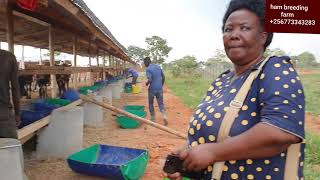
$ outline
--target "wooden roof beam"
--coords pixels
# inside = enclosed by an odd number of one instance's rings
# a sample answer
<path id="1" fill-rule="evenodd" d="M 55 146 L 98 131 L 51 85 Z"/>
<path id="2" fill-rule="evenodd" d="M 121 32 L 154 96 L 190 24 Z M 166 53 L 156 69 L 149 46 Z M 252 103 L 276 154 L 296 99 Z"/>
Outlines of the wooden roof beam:
<path id="1" fill-rule="evenodd" d="M 49 26 L 50 24 L 41 20 L 38 19 L 22 13 L 14 10 L 13 13 L 15 16 L 21 17 L 35 23 L 39 24 L 43 26 Z"/>
<path id="2" fill-rule="evenodd" d="M 22 39 L 28 37 L 28 36 L 37 35 L 41 34 L 48 33 L 48 29 L 44 29 L 46 30 L 36 31 L 35 31 L 27 33 L 19 34 L 20 35 L 15 35 L 15 37 L 14 38 L 18 40 L 18 39 Z"/>

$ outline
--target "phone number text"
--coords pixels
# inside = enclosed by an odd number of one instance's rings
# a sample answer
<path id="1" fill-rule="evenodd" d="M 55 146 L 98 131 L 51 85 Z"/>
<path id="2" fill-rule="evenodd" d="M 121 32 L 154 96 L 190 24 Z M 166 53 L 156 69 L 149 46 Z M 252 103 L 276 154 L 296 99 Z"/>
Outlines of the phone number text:
<path id="1" fill-rule="evenodd" d="M 270 23 L 274 25 L 288 25 L 305 26 L 314 26 L 316 25 L 316 21 L 314 20 L 309 20 L 293 19 L 273 19 L 269 21 L 271 22 Z"/>

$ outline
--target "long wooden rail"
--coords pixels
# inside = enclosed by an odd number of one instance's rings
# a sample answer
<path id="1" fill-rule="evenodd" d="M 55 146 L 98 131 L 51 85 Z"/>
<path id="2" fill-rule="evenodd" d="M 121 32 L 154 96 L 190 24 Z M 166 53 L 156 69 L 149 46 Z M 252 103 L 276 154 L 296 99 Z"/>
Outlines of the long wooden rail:
<path id="1" fill-rule="evenodd" d="M 26 69 L 20 70 L 19 69 L 19 74 L 24 75 L 43 74 L 71 74 L 87 72 L 109 72 L 120 71 L 124 70 L 123 68 L 119 68 L 101 67 L 68 67 L 50 66 L 46 66 L 36 65 L 34 66 L 26 67 Z"/>

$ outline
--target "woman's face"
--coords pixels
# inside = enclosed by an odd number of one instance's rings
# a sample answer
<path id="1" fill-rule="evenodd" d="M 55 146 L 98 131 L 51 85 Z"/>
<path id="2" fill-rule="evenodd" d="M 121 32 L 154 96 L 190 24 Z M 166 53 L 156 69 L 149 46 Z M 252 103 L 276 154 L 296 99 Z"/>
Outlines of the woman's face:
<path id="1" fill-rule="evenodd" d="M 226 54 L 235 65 L 245 65 L 258 58 L 263 54 L 264 50 L 264 46 L 267 37 L 267 33 L 262 30 L 261 24 L 257 15 L 250 11 L 245 9 L 241 9 L 234 12 L 229 16 L 225 24 L 223 36 L 224 45 Z"/>

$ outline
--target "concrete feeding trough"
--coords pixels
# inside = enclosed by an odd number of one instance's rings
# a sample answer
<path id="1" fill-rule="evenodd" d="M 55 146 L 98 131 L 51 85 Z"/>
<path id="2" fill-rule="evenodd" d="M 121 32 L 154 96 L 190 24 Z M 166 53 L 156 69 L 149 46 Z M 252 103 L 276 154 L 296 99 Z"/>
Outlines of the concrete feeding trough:
<path id="1" fill-rule="evenodd" d="M 40 130 L 38 135 L 37 154 L 37 159 L 46 159 L 50 157 L 64 158 L 69 156 L 74 152 L 82 149 L 83 135 L 83 127 L 84 121 L 83 119 L 84 115 L 82 107 L 75 107 L 71 108 L 57 109 L 52 112 L 50 119 L 50 122 L 48 126 Z"/>
<path id="2" fill-rule="evenodd" d="M 104 113 L 104 111 L 102 107 L 92 103 L 88 102 L 87 102 L 85 103 L 84 104 L 84 125 L 92 127 L 99 127 L 103 125 Z M 103 100 L 102 96 L 95 96 L 95 99 L 100 102 L 104 101 Z"/>
<path id="3" fill-rule="evenodd" d="M 16 139 L 6 138 L 0 138 L 0 169 L 1 179 L 6 180 L 23 180 L 25 179 L 23 171 L 24 167 L 24 165 L 22 149 L 20 141 Z"/>

